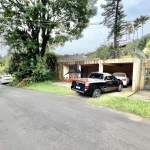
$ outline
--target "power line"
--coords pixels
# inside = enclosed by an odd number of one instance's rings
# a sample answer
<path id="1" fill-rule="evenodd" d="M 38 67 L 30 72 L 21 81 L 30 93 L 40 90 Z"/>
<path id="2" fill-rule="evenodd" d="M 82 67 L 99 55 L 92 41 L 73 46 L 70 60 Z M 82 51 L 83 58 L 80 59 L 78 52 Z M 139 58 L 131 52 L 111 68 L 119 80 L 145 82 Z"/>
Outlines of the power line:
<path id="1" fill-rule="evenodd" d="M 19 20 L 18 18 L 6 17 L 4 18 L 5 21 L 7 21 L 7 20 L 5 20 L 5 18 L 7 19 L 8 18 L 9 19 L 9 18 L 13 20 L 15 20 L 21 22 L 21 21 L 29 21 L 29 23 L 32 23 L 33 22 L 35 23 L 36 22 L 36 23 L 40 23 L 40 24 L 47 24 L 48 22 L 49 24 L 57 24 L 57 22 L 53 22 L 53 21 L 46 21 L 46 20 L 43 21 L 43 20 L 30 20 L 30 19 L 26 19 L 26 18 L 20 18 Z M 85 23 L 85 24 L 88 24 L 88 25 L 101 25 L 101 22 L 90 22 L 90 23 Z M 128 23 L 128 22 L 134 22 L 134 21 L 125 21 L 125 23 Z M 150 22 L 150 21 L 147 20 L 145 23 Z M 72 21 L 68 21 L 68 23 Z M 81 23 L 81 24 L 84 24 L 84 23 Z M 66 23 L 67 23 L 67 20 Z M 80 22 L 77 22 L 80 23 Z M 22 20 L 21 20 L 22 19 Z M 59 22 L 58 23 L 59 23 Z"/>

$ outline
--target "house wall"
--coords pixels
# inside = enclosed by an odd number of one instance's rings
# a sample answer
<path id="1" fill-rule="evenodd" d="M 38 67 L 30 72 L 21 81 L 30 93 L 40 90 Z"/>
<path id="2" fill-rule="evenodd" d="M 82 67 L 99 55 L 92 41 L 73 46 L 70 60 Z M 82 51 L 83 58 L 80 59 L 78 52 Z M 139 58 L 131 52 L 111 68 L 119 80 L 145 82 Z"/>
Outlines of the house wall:
<path id="1" fill-rule="evenodd" d="M 69 78 L 69 74 L 66 75 L 64 74 L 68 73 L 69 69 L 69 66 L 65 65 L 63 65 L 63 77 L 65 75 L 65 78 L 69 79 L 67 78 Z"/>
<path id="2" fill-rule="evenodd" d="M 88 76 L 89 76 L 91 72 L 98 72 L 99 70 L 98 66 L 99 67 L 98 65 L 92 65 L 94 66 L 89 66 L 88 69 Z"/>
<path id="3" fill-rule="evenodd" d="M 141 73 L 140 86 L 140 90 L 144 90 L 145 88 L 145 69 L 146 69 L 150 68 L 150 59 L 146 59 L 148 60 L 143 60 L 142 63 Z"/>
<path id="4" fill-rule="evenodd" d="M 82 69 L 83 67 L 83 78 L 87 78 L 88 76 L 88 66 L 81 66 Z"/>
<path id="5" fill-rule="evenodd" d="M 71 70 L 69 71 L 73 73 L 69 73 L 69 78 L 77 78 L 78 76 L 78 74 L 73 71 L 75 70 Z M 69 65 L 68 72 L 70 68 L 70 67 L 77 68 L 77 67 L 76 63 L 75 65 Z"/>
<path id="6" fill-rule="evenodd" d="M 83 75 L 84 73 L 84 76 L 82 77 L 87 78 L 90 74 L 92 72 L 98 72 L 99 70 L 99 65 L 97 64 L 93 64 L 95 65 L 91 65 L 87 66 L 89 65 L 85 66 L 83 65 L 80 67 L 84 69 Z"/>

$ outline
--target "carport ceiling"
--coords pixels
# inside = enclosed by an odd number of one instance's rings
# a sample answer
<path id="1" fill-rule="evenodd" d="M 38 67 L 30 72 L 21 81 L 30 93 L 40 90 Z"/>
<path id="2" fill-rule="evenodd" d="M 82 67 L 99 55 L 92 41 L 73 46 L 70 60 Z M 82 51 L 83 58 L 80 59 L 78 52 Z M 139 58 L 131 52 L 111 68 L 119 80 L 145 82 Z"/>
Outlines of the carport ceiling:
<path id="1" fill-rule="evenodd" d="M 83 64 L 80 66 L 85 66 L 89 67 L 90 66 L 95 66 L 100 64 Z"/>
<path id="2" fill-rule="evenodd" d="M 106 63 L 102 65 L 109 66 L 118 66 L 122 67 L 124 65 L 132 65 L 134 63 Z"/>

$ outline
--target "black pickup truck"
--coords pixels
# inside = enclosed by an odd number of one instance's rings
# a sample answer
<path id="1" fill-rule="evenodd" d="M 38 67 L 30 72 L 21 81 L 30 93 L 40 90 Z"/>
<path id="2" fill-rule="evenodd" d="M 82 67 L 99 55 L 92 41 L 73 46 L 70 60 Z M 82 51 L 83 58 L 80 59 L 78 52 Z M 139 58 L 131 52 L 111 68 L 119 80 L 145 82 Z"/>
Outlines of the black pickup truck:
<path id="1" fill-rule="evenodd" d="M 121 80 L 118 79 L 114 76 L 108 73 L 102 73 L 96 72 L 92 72 L 88 78 L 86 78 L 74 79 L 72 82 L 71 89 L 77 92 L 77 93 L 81 93 L 85 95 L 89 95 L 93 97 L 93 98 L 100 97 L 101 93 L 112 91 L 114 91 L 116 90 L 120 92 L 122 91 L 123 84 Z"/>

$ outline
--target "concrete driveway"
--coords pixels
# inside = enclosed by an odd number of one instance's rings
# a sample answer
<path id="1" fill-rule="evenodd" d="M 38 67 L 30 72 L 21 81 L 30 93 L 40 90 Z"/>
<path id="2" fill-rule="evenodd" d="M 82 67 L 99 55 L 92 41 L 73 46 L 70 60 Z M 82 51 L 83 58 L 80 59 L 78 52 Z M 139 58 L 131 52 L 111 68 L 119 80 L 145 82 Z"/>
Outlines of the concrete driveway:
<path id="1" fill-rule="evenodd" d="M 150 91 L 139 91 L 134 93 L 132 90 L 132 86 L 128 86 L 127 88 L 123 88 L 122 91 L 123 92 L 119 92 L 115 91 L 107 93 L 109 95 L 115 96 L 128 97 L 139 99 L 144 100 L 150 100 Z M 53 83 L 53 84 L 61 86 L 65 86 L 70 88 L 71 87 L 71 83 L 63 82 L 57 82 Z M 91 97 L 87 97 L 76 94 L 73 95 L 77 98 L 81 98 L 81 100 L 87 99 Z"/>
<path id="2" fill-rule="evenodd" d="M 141 118 L 136 116 L 105 108 L 91 106 L 84 102 L 85 101 L 80 101 L 75 98 L 62 97 L 47 93 L 30 90 L 21 89 L 17 88 L 13 88 L 6 86 L 0 85 L 0 150 L 150 150 L 150 145 L 149 141 L 150 137 L 150 121 Z"/>
<path id="3" fill-rule="evenodd" d="M 145 101 L 150 101 L 150 91 L 139 91 L 137 92 L 130 96 L 130 97 L 138 99 L 147 100 Z"/>
<path id="4" fill-rule="evenodd" d="M 127 97 L 133 94 L 135 92 L 132 91 L 132 87 L 130 86 L 127 87 L 129 88 L 124 88 L 123 87 L 122 92 L 119 92 L 115 91 L 107 93 L 109 95 L 116 96 L 120 96 L 123 97 L 121 96 Z M 71 87 L 71 83 L 65 82 L 57 82 L 53 83 L 53 84 L 61 86 L 65 86 L 70 88 Z"/>

